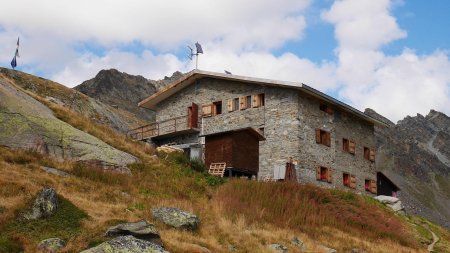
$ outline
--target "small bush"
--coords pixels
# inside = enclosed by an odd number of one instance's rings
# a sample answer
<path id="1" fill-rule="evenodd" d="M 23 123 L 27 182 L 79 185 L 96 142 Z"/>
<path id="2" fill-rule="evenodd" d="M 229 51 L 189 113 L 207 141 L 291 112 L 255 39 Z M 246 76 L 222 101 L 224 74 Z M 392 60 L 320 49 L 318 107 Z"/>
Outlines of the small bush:
<path id="1" fill-rule="evenodd" d="M 212 176 L 208 174 L 205 173 L 206 181 L 209 186 L 217 186 L 221 185 L 226 182 L 226 179 L 221 177 L 216 176 Z"/>
<path id="2" fill-rule="evenodd" d="M 195 171 L 200 172 L 206 172 L 206 167 L 202 160 L 198 159 L 194 159 L 190 161 L 190 168 Z"/>

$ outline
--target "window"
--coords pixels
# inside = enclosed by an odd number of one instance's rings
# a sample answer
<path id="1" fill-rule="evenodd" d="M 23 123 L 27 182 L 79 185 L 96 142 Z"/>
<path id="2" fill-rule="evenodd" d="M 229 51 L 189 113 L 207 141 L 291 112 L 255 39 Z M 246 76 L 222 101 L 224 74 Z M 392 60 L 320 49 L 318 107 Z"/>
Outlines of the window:
<path id="1" fill-rule="evenodd" d="M 213 109 L 212 111 L 213 104 L 209 104 L 207 105 L 203 105 L 202 108 L 202 117 L 211 117 L 212 115 L 212 113 Z"/>
<path id="2" fill-rule="evenodd" d="M 355 176 L 348 173 L 343 173 L 343 185 L 353 189 L 356 189 L 356 178 Z"/>
<path id="3" fill-rule="evenodd" d="M 252 99 L 251 96 L 246 96 L 246 108 L 251 108 L 252 103 Z"/>
<path id="4" fill-rule="evenodd" d="M 326 112 L 328 114 L 332 115 L 333 113 L 333 108 L 326 104 L 322 103 L 321 103 L 319 107 L 320 110 Z"/>
<path id="5" fill-rule="evenodd" d="M 367 161 L 368 160 L 372 162 L 375 162 L 375 150 L 373 149 L 367 148 L 369 147 L 364 147 L 364 157 Z"/>
<path id="6" fill-rule="evenodd" d="M 237 110 L 239 110 L 239 98 L 235 98 L 233 99 L 234 107 L 234 111 Z"/>
<path id="7" fill-rule="evenodd" d="M 217 115 L 222 114 L 222 101 L 216 101 L 218 102 L 214 102 L 213 105 L 213 116 Z"/>
<path id="8" fill-rule="evenodd" d="M 367 179 L 365 179 L 365 191 L 370 192 L 376 194 L 377 192 L 377 185 L 375 180 Z"/>
<path id="9" fill-rule="evenodd" d="M 255 108 L 260 107 L 265 105 L 265 101 L 264 94 L 259 94 L 257 95 L 253 95 L 253 100 L 252 107 Z"/>
<path id="10" fill-rule="evenodd" d="M 331 133 L 320 129 L 316 129 L 316 143 L 325 145 L 329 147 L 330 147 L 331 143 Z"/>
<path id="11" fill-rule="evenodd" d="M 318 181 L 322 181 L 330 183 L 332 182 L 332 172 L 330 168 L 319 166 L 316 170 L 316 178 Z"/>
<path id="12" fill-rule="evenodd" d="M 343 150 L 349 153 L 354 155 L 355 153 L 355 143 L 353 141 L 349 141 L 349 140 L 344 138 L 343 141 Z"/>

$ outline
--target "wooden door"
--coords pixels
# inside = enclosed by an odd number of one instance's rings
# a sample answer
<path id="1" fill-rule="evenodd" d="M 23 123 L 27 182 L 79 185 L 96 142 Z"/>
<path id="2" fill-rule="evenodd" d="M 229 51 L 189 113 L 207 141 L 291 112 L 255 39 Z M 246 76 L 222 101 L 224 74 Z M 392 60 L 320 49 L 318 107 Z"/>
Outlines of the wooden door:
<path id="1" fill-rule="evenodd" d="M 192 106 L 188 107 L 188 128 L 198 128 L 198 105 L 194 103 L 192 103 Z"/>

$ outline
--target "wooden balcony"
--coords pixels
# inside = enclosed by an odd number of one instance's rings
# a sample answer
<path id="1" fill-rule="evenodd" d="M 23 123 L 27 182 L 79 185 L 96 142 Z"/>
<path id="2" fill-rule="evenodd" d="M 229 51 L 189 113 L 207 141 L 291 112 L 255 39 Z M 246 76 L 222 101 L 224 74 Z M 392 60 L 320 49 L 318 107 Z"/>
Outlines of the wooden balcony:
<path id="1" fill-rule="evenodd" d="M 137 140 L 142 141 L 152 138 L 163 137 L 169 137 L 176 136 L 182 134 L 200 132 L 197 128 L 198 122 L 193 122 L 192 120 L 188 120 L 188 116 L 186 115 L 159 122 L 157 122 L 142 126 L 131 130 L 127 132 L 127 135 L 133 139 Z"/>

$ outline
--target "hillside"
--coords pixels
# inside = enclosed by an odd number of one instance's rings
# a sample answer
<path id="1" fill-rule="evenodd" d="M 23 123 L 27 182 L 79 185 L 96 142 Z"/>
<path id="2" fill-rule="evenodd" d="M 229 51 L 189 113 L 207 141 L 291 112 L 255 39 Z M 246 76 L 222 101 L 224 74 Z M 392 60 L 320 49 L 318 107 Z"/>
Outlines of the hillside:
<path id="1" fill-rule="evenodd" d="M 437 252 L 450 251 L 450 232 L 418 217 L 399 215 L 370 198 L 346 191 L 323 189 L 314 186 L 274 182 L 270 183 L 241 180 L 226 181 L 207 175 L 201 163 L 188 161 L 182 154 L 158 152 L 141 143 L 135 142 L 65 105 L 48 101 L 37 92 L 23 89 L 26 85 L 17 83 L 19 79 L 4 78 L 1 83 L 1 111 L 18 115 L 40 107 L 39 112 L 27 114 L 25 118 L 30 121 L 43 117 L 42 112 L 46 111 L 47 121 L 54 121 L 82 132 L 120 151 L 136 157 L 139 161 L 126 165 L 131 174 L 122 174 L 106 172 L 94 166 L 35 150 L 0 147 L 0 252 L 37 252 L 37 246 L 42 239 L 58 237 L 68 242 L 61 252 L 78 252 L 98 245 L 111 239 L 104 234 L 108 227 L 121 223 L 146 220 L 154 225 L 158 231 L 165 249 L 171 253 L 230 252 L 276 252 L 269 248 L 276 244 L 286 245 L 290 252 L 331 252 L 323 246 L 335 249 L 340 252 L 425 252 L 432 239 L 431 230 L 441 239 L 435 246 Z M 193 231 L 173 228 L 156 219 L 151 208 L 176 207 L 197 215 L 201 224 Z M 53 215 L 35 220 L 24 219 L 36 196 L 44 187 L 54 187 L 60 204 Z M 10 125 L 4 129 L 0 138 L 8 133 L 13 137 L 17 129 L 8 119 L 1 122 L 3 126 Z"/>
<path id="2" fill-rule="evenodd" d="M 119 131 L 124 132 L 143 124 L 143 122 L 127 111 L 119 108 L 115 108 L 98 100 L 83 94 L 58 83 L 39 77 L 34 76 L 23 72 L 9 70 L 11 69 L 0 68 L 0 80 L 5 83 L 10 83 L 27 91 L 39 95 L 42 99 L 55 104 L 61 105 L 74 111 L 82 114 L 89 118 L 95 122 L 107 125 Z"/>
<path id="3" fill-rule="evenodd" d="M 405 204 L 405 208 L 408 213 L 420 215 L 444 226 L 450 228 L 450 139 L 450 118 L 445 114 L 433 110 L 426 116 L 418 115 L 414 117 L 409 116 L 395 124 L 390 121 L 391 128 L 376 128 L 376 135 L 378 148 L 377 167 L 392 179 L 394 183 L 401 188 L 400 197 Z M 374 117 L 382 117 L 370 109 L 365 112 Z"/>
<path id="4" fill-rule="evenodd" d="M 153 120 L 154 116 L 153 112 L 137 106 L 140 101 L 156 92 L 158 90 L 182 76 L 182 73 L 176 72 L 170 77 L 165 77 L 164 79 L 156 81 L 147 79 L 141 76 L 135 76 L 113 69 L 108 70 L 102 70 L 93 78 L 73 88 L 87 95 L 111 106 L 118 107 L 131 113 L 141 120 L 148 121 Z"/>

